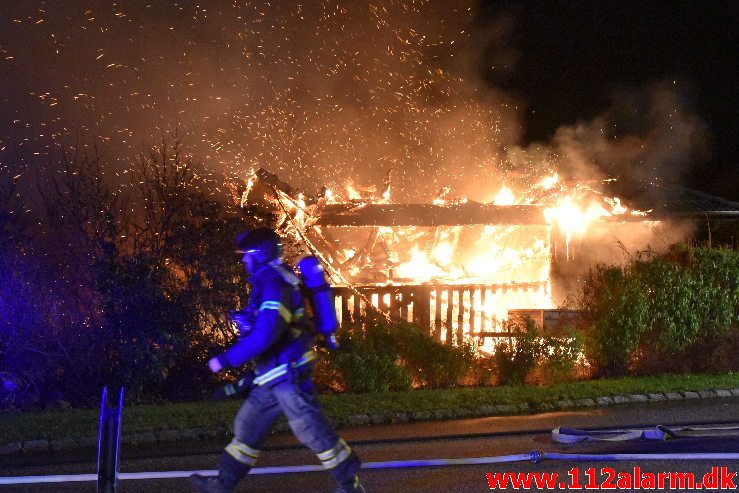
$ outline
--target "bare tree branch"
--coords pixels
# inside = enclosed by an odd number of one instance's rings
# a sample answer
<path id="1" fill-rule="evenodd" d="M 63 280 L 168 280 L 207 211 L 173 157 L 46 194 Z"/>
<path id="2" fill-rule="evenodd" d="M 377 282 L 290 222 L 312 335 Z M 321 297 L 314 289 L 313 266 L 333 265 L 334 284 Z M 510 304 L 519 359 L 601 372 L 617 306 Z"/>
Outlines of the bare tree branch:
<path id="1" fill-rule="evenodd" d="M 163 134 L 158 144 L 150 147 L 147 154 L 141 151 L 137 165 L 137 185 L 143 201 L 143 224 L 135 224 L 137 246 L 145 244 L 154 255 L 159 255 L 164 251 L 167 240 L 171 237 L 177 220 L 187 216 L 188 208 L 188 197 L 197 189 L 197 180 L 192 159 L 185 154 L 182 140 L 178 132 L 174 131 L 169 134 Z"/>

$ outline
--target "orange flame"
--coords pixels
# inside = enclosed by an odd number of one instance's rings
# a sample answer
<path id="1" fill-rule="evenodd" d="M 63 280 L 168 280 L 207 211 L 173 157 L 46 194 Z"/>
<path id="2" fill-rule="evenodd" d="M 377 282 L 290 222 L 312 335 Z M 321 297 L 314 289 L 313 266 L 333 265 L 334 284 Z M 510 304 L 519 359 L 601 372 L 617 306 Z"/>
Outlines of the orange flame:
<path id="1" fill-rule="evenodd" d="M 496 195 L 493 200 L 493 205 L 514 205 L 516 202 L 515 196 L 512 190 L 505 185 L 503 186 Z"/>
<path id="2" fill-rule="evenodd" d="M 558 174 L 556 172 L 551 176 L 545 177 L 539 182 L 538 186 L 545 190 L 549 190 L 553 188 L 557 184 L 559 180 Z"/>
<path id="3" fill-rule="evenodd" d="M 362 198 L 360 193 L 356 190 L 351 182 L 350 182 L 346 184 L 346 188 L 349 200 L 361 200 Z"/>
<path id="4" fill-rule="evenodd" d="M 590 224 L 600 218 L 613 215 L 613 213 L 605 209 L 602 205 L 592 202 L 588 206 L 584 208 L 575 202 L 571 196 L 567 196 L 556 205 L 557 206 L 545 208 L 544 213 L 545 219 L 548 224 L 552 225 L 556 224 L 565 236 L 567 255 L 569 259 L 569 246 L 573 235 L 581 237 L 585 232 Z M 614 204 L 613 210 L 617 210 Z M 620 206 L 620 202 L 616 203 Z"/>

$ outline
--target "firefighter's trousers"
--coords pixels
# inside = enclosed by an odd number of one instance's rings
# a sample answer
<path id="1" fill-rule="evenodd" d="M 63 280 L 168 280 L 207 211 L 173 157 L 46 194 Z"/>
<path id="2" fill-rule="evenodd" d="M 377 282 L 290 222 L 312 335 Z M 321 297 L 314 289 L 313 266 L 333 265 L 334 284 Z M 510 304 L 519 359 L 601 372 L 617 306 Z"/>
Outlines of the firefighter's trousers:
<path id="1" fill-rule="evenodd" d="M 350 480 L 359 470 L 361 463 L 358 457 L 336 433 L 321 411 L 310 376 L 310 372 L 306 370 L 301 372 L 294 371 L 278 382 L 272 382 L 253 388 L 234 419 L 234 438 L 224 451 L 242 464 L 249 467 L 253 466 L 260 454 L 259 447 L 279 416 L 284 413 L 292 432 L 301 442 L 315 453 L 328 472 L 340 483 Z"/>

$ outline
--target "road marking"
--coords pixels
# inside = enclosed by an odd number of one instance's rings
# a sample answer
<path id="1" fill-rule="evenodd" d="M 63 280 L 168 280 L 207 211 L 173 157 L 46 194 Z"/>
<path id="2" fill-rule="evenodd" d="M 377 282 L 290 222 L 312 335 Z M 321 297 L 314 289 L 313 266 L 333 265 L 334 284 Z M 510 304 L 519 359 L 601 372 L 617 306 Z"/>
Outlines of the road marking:
<path id="1" fill-rule="evenodd" d="M 373 462 L 367 462 L 362 465 L 362 469 L 379 469 L 473 465 L 548 460 L 629 460 L 739 460 L 739 453 L 686 453 L 664 454 L 567 454 L 545 453 L 535 451 L 530 453 L 504 456 L 439 459 L 427 459 Z M 81 482 L 97 481 L 97 474 L 80 474 L 72 475 L 0 477 L 0 485 Z M 191 471 L 175 471 L 118 473 L 118 480 L 142 480 L 186 478 L 195 473 L 208 476 L 217 474 L 216 470 L 195 470 Z M 282 466 L 253 468 L 249 474 L 286 474 L 325 471 L 323 465 L 310 465 Z"/>

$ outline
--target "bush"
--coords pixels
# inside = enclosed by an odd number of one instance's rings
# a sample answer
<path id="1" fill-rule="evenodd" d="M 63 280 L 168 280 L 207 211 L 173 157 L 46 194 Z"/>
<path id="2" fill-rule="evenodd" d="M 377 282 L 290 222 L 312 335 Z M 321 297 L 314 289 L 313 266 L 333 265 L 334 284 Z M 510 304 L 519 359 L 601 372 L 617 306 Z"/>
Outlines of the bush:
<path id="1" fill-rule="evenodd" d="M 58 301 L 53 292 L 53 287 L 36 261 L 17 253 L 6 250 L 0 252 L 0 328 L 0 409 L 25 409 L 61 397 L 58 390 L 61 371 L 68 363 L 69 357 L 63 350 L 64 334 L 60 334 L 54 325 L 60 311 Z"/>
<path id="2" fill-rule="evenodd" d="M 367 392 L 383 392 L 393 390 L 408 390 L 411 385 L 411 375 L 409 369 L 399 363 L 400 357 L 390 342 L 392 338 L 387 326 L 379 324 L 367 324 L 363 327 L 357 327 L 351 332 L 345 331 L 339 336 L 340 349 L 329 354 L 333 366 L 338 369 L 343 379 L 344 389 L 348 392 L 360 393 Z"/>
<path id="3" fill-rule="evenodd" d="M 166 278 L 170 275 L 166 270 L 154 268 L 155 262 L 143 255 L 133 259 L 119 259 L 106 269 L 100 269 L 99 284 L 104 323 L 100 330 L 100 340 L 107 364 L 90 368 L 100 373 L 104 382 L 115 387 L 125 386 L 128 400 L 141 401 L 154 395 L 162 396 L 165 392 L 169 372 L 175 367 L 179 356 L 185 349 L 187 341 L 184 330 L 192 317 L 186 305 L 164 287 L 171 282 Z"/>
<path id="4" fill-rule="evenodd" d="M 624 270 L 618 267 L 609 267 L 599 266 L 589 272 L 584 288 L 583 304 L 592 321 L 591 329 L 587 332 L 585 348 L 587 357 L 593 366 L 596 375 L 605 376 L 623 375 L 626 371 L 632 354 L 637 348 L 641 334 L 648 329 L 648 301 L 639 279 L 628 270 Z"/>
<path id="5" fill-rule="evenodd" d="M 529 317 L 521 319 L 513 319 L 508 321 L 511 331 L 520 334 L 510 342 L 506 341 L 499 343 L 492 357 L 501 384 L 523 384 L 529 381 L 535 381 L 541 383 L 562 383 L 573 379 L 576 365 L 582 356 L 583 348 L 582 336 L 575 329 L 570 329 L 564 337 L 546 336 L 541 336 L 533 319 Z"/>
<path id="6" fill-rule="evenodd" d="M 649 272 L 650 286 L 658 287 L 671 294 L 656 296 L 650 310 L 654 314 L 655 322 L 643 339 L 635 359 L 634 370 L 642 374 L 652 374 L 666 372 L 694 372 L 729 371 L 739 368 L 738 358 L 735 354 L 737 323 L 739 315 L 739 256 L 737 252 L 725 249 L 691 248 L 684 245 L 674 245 L 668 254 L 649 263 L 644 263 L 644 270 Z"/>
<path id="7" fill-rule="evenodd" d="M 573 379 L 576 366 L 583 353 L 583 338 L 576 330 L 570 329 L 565 337 L 544 337 L 541 341 L 540 351 L 541 357 L 540 367 L 547 383 L 562 383 Z"/>
<path id="8" fill-rule="evenodd" d="M 637 262 L 634 267 L 636 278 L 640 280 L 638 288 L 647 292 L 649 328 L 644 334 L 642 344 L 647 344 L 655 353 L 664 355 L 684 348 L 695 341 L 702 324 L 707 314 L 707 307 L 701 298 L 701 286 L 696 277 L 689 271 L 679 265 L 659 257 L 649 262 Z"/>
<path id="9" fill-rule="evenodd" d="M 474 358 L 469 372 L 464 382 L 466 385 L 477 386 L 483 386 L 492 385 L 496 382 L 497 371 L 494 356 L 481 353 L 477 353 Z"/>
<path id="10" fill-rule="evenodd" d="M 335 355 L 330 352 L 326 349 L 320 347 L 316 349 L 320 356 L 314 361 L 312 371 L 312 381 L 317 391 L 322 394 L 334 394 L 346 391 L 346 383 L 343 374 L 335 360 Z"/>
<path id="11" fill-rule="evenodd" d="M 733 333 L 739 321 L 739 252 L 723 249 L 695 248 L 677 244 L 668 253 L 647 260 L 637 259 L 624 268 L 599 266 L 591 271 L 583 291 L 583 307 L 590 314 L 591 325 L 586 342 L 586 354 L 599 375 L 620 375 L 630 369 L 639 373 L 657 373 L 667 371 L 707 371 L 731 368 L 736 363 L 726 350 L 734 344 Z"/>
<path id="12" fill-rule="evenodd" d="M 443 388 L 458 385 L 470 370 L 474 361 L 476 350 L 472 343 L 468 341 L 460 341 L 455 345 L 444 344 L 425 334 L 418 326 L 405 322 L 398 322 L 392 325 L 392 332 L 394 341 L 402 358 L 411 371 L 417 384 L 431 388 Z"/>
<path id="13" fill-rule="evenodd" d="M 720 339 L 729 336 L 730 326 L 736 328 L 739 323 L 739 252 L 725 249 L 696 248 L 689 251 L 691 266 L 700 279 L 700 287 L 706 314 L 705 327 L 706 331 L 704 335 L 709 339 Z"/>
<path id="14" fill-rule="evenodd" d="M 534 369 L 541 354 L 541 345 L 537 338 L 537 328 L 533 319 L 527 317 L 520 321 L 516 320 L 509 321 L 511 331 L 520 334 L 512 341 L 499 343 L 493 356 L 501 384 L 523 384 L 530 372 Z"/>
<path id="15" fill-rule="evenodd" d="M 512 322 L 511 331 L 521 334 L 511 342 L 500 343 L 493 357 L 478 353 L 472 341 L 463 341 L 454 345 L 445 344 L 428 336 L 417 326 L 404 322 L 389 322 L 381 318 L 369 318 L 362 324 L 349 327 L 341 333 L 340 340 L 342 347 L 329 355 L 330 366 L 320 365 L 317 369 L 317 380 L 320 388 L 333 391 L 344 390 L 351 392 L 373 392 L 408 388 L 412 380 L 414 387 L 446 388 L 464 384 L 479 385 L 491 384 L 496 375 L 500 384 L 523 384 L 535 368 L 541 368 L 549 380 L 559 382 L 571 379 L 576 363 L 582 352 L 582 338 L 573 332 L 566 337 L 539 337 L 535 323 L 531 318 Z M 335 384 L 338 377 L 340 384 Z"/>
<path id="16" fill-rule="evenodd" d="M 466 378 L 474 373 L 473 378 L 485 378 L 484 366 L 478 359 L 474 345 L 466 341 L 453 345 L 444 344 L 428 336 L 417 326 L 401 321 L 389 321 L 379 317 L 369 317 L 363 323 L 345 327 L 340 336 L 341 349 L 330 354 L 332 365 L 342 376 L 346 389 L 352 392 L 393 390 L 407 388 L 411 385 L 430 388 L 444 388 L 461 384 Z M 324 382 L 323 386 L 333 387 Z M 323 373 L 328 373 L 324 367 Z"/>
<path id="17" fill-rule="evenodd" d="M 397 364 L 397 360 L 394 355 L 390 355 L 375 351 L 369 351 L 362 343 L 354 345 L 353 350 L 338 353 L 334 359 L 344 378 L 346 391 L 354 393 L 383 392 L 394 390 L 409 390 L 411 381 L 410 374 L 405 367 Z"/>

